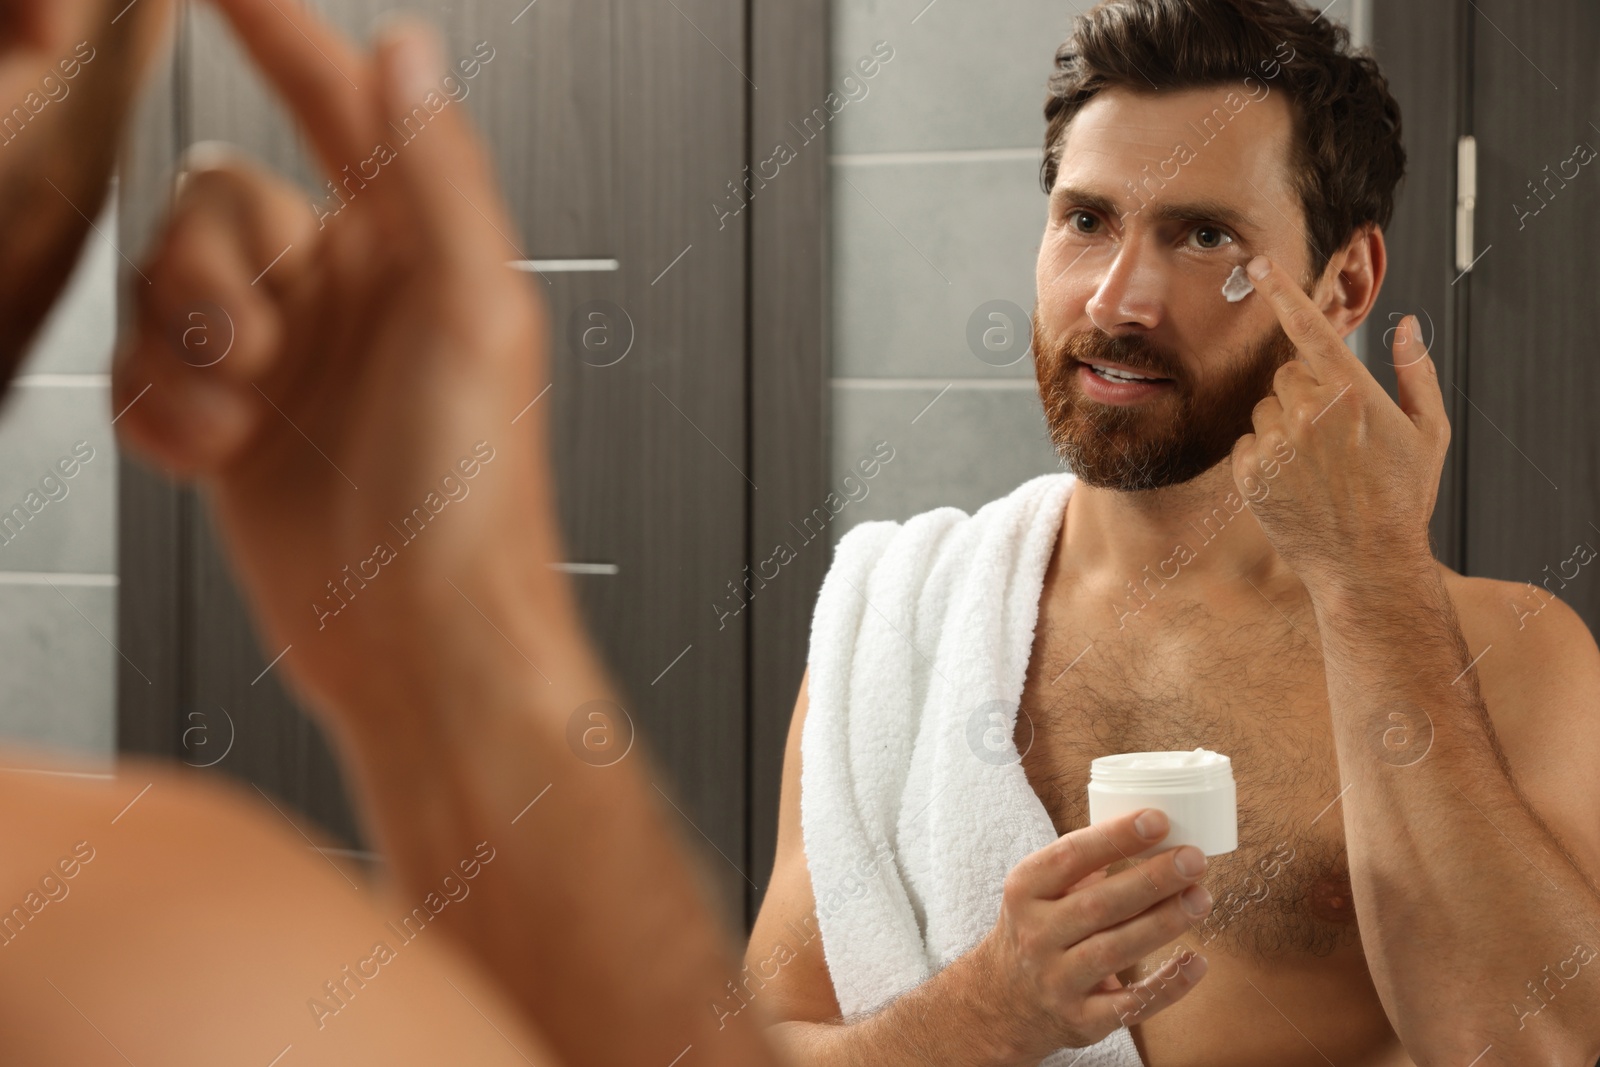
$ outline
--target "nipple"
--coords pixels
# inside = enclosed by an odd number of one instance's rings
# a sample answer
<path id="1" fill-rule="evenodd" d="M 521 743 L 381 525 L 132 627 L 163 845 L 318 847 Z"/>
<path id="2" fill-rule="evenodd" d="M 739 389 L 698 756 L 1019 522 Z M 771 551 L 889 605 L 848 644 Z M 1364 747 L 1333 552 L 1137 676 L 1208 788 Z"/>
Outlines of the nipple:
<path id="1" fill-rule="evenodd" d="M 1353 894 L 1347 871 L 1342 871 L 1317 879 L 1308 890 L 1307 902 L 1313 915 L 1324 921 L 1338 923 L 1352 923 L 1356 921 L 1357 915 L 1354 907 Z"/>

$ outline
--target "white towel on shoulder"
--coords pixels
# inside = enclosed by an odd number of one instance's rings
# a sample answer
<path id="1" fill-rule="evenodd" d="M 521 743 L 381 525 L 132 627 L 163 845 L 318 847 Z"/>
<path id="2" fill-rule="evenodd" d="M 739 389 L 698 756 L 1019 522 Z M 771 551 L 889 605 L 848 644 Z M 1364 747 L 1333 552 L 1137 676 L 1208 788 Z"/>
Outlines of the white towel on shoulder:
<path id="1" fill-rule="evenodd" d="M 969 516 L 956 507 L 939 507 L 900 523 L 876 520 L 855 526 L 841 538 L 814 608 L 809 655 L 809 706 L 802 736 L 801 829 L 829 973 L 844 1016 L 875 1012 L 971 949 L 989 932 L 999 914 L 1004 877 L 1019 860 L 1058 838 L 1054 826 L 1021 767 L 1013 736 L 1043 582 L 1075 475 L 1057 473 L 1035 477 Z M 1048 1067 L 1144 1067 L 1126 1027 L 1087 1049 L 1059 1049 L 1041 1062 Z"/>

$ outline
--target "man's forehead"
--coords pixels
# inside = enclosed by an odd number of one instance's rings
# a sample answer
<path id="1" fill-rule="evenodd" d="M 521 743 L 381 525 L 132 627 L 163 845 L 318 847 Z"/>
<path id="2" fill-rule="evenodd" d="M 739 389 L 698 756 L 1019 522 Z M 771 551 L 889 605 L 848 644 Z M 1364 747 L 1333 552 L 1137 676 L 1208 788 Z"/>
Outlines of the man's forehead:
<path id="1" fill-rule="evenodd" d="M 1293 119 L 1286 97 L 1260 78 L 1179 91 L 1141 93 L 1119 88 L 1105 90 L 1086 103 L 1066 129 L 1053 196 L 1067 188 L 1092 191 L 1114 202 L 1123 212 L 1137 211 L 1153 203 L 1204 204 L 1231 209 L 1228 213 L 1260 230 L 1275 228 L 1297 203 L 1289 183 L 1288 161 Z"/>

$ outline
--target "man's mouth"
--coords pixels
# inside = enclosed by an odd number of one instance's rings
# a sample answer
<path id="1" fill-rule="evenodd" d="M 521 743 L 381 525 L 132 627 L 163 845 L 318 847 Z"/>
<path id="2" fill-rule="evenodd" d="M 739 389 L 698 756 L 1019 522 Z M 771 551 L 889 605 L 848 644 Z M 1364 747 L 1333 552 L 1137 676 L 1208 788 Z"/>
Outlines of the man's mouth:
<path id="1" fill-rule="evenodd" d="M 1091 361 L 1079 361 L 1085 363 L 1095 374 L 1109 381 L 1116 382 L 1122 382 L 1169 381 L 1171 379 L 1137 372 L 1115 365 L 1098 363 Z"/>

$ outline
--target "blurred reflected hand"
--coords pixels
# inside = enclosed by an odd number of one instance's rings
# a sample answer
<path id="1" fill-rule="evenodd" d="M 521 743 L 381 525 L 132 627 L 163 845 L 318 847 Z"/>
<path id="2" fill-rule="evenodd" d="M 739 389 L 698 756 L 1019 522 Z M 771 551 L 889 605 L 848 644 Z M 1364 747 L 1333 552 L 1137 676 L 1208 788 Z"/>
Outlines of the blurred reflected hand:
<path id="1" fill-rule="evenodd" d="M 242 159 L 212 158 L 189 170 L 138 291 L 137 323 L 114 368 L 113 405 L 121 440 L 132 452 L 204 488 L 268 652 L 293 646 L 280 667 L 317 703 L 352 707 L 378 661 L 399 667 L 441 653 L 468 616 L 476 634 L 505 612 L 540 613 L 559 626 L 571 591 L 544 563 L 560 556 L 544 418 L 550 403 L 530 405 L 548 383 L 546 309 L 526 280 L 505 266 L 513 227 L 483 146 L 462 109 L 440 90 L 445 71 L 433 31 L 414 23 L 393 24 L 367 56 L 292 2 L 219 0 L 218 5 L 298 120 L 328 176 L 343 184 L 345 207 L 317 212 L 307 194 Z"/>

